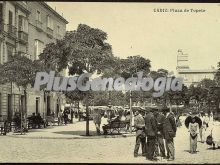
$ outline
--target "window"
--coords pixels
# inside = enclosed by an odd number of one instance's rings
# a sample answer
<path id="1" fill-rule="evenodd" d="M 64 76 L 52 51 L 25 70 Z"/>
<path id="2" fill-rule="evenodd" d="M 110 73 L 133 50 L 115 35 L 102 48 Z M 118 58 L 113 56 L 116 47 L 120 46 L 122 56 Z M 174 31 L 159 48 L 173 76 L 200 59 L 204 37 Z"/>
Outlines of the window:
<path id="1" fill-rule="evenodd" d="M 36 16 L 36 20 L 40 22 L 41 22 L 41 12 L 37 10 Z"/>
<path id="2" fill-rule="evenodd" d="M 19 31 L 29 32 L 28 31 L 28 23 L 27 19 L 23 16 L 19 15 L 19 21 L 18 25 Z"/>
<path id="3" fill-rule="evenodd" d="M 53 21 L 51 17 L 49 16 L 47 16 L 47 27 L 53 30 Z"/>
<path id="4" fill-rule="evenodd" d="M 3 18 L 3 5 L 4 4 L 0 3 L 0 24 L 3 22 L 1 22 Z"/>
<path id="5" fill-rule="evenodd" d="M 13 55 L 14 49 L 12 46 L 8 45 L 7 46 L 7 60 L 10 61 Z"/>
<path id="6" fill-rule="evenodd" d="M 57 34 L 60 35 L 60 26 L 57 26 Z"/>
<path id="7" fill-rule="evenodd" d="M 39 57 L 38 57 L 43 51 L 44 47 L 44 43 L 39 40 L 35 40 L 34 51 L 36 60 L 37 59 L 39 59 Z"/>
<path id="8" fill-rule="evenodd" d="M 9 18 L 8 23 L 9 25 L 13 25 L 13 14 L 10 10 L 9 13 Z"/>

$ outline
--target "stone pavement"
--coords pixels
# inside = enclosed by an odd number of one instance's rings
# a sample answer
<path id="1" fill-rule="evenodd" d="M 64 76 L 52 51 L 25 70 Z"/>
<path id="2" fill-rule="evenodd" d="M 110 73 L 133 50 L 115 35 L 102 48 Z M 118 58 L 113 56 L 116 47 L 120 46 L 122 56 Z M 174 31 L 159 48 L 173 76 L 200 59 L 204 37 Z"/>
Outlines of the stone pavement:
<path id="1" fill-rule="evenodd" d="M 176 138 L 174 139 L 176 159 L 172 162 L 169 162 L 165 160 L 160 160 L 156 162 L 152 162 L 141 156 L 134 158 L 133 153 L 135 142 L 135 136 L 123 138 L 100 138 L 96 136 L 92 136 L 87 139 L 62 139 L 62 137 L 75 137 L 75 134 L 80 135 L 85 135 L 85 122 L 80 122 L 75 124 L 71 124 L 67 126 L 57 126 L 46 129 L 38 130 L 39 129 L 34 130 L 26 135 L 13 135 L 13 137 L 4 136 L 0 136 L 0 162 L 5 163 L 15 162 L 42 163 L 52 163 L 50 162 L 59 163 L 123 163 L 161 163 L 174 163 L 191 164 L 198 163 L 202 164 L 207 163 L 220 163 L 220 149 L 216 150 L 212 150 L 210 146 L 205 143 L 198 142 L 197 154 L 189 154 L 189 134 L 185 126 L 178 128 Z M 92 134 L 95 129 L 94 124 L 90 122 L 90 128 Z M 53 138 L 53 136 L 60 138 L 51 139 L 48 138 L 49 134 Z M 220 125 L 218 125 L 217 130 L 220 134 Z M 33 136 L 35 135 L 41 135 L 42 139 L 38 138 L 41 136 Z M 142 154 L 140 150 L 138 154 Z M 29 138 L 23 138 L 24 137 L 31 137 Z M 20 136 L 21 138 L 15 138 Z"/>
<path id="2" fill-rule="evenodd" d="M 78 139 L 105 138 L 127 137 L 131 136 L 135 136 L 135 133 L 130 134 L 129 132 L 122 131 L 122 133 L 120 134 L 114 133 L 116 134 L 108 135 L 103 135 L 97 136 L 96 133 L 96 129 L 94 124 L 93 121 L 90 121 L 90 126 L 89 128 L 90 132 L 90 136 L 85 136 L 86 134 L 86 122 L 84 121 L 79 121 L 81 122 L 75 121 L 73 122 L 75 123 L 64 125 L 64 124 L 59 126 L 56 124 L 52 126 L 48 126 L 47 128 L 37 129 L 30 129 L 29 132 L 26 133 L 22 135 L 20 133 L 16 133 L 10 132 L 10 133 L 6 135 L 10 137 L 23 138 L 42 139 Z"/>

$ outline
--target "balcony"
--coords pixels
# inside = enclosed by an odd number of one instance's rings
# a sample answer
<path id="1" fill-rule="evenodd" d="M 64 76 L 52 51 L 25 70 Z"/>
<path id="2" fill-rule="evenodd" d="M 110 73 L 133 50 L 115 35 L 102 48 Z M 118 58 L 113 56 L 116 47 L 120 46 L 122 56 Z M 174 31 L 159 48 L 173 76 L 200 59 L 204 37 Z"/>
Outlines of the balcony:
<path id="1" fill-rule="evenodd" d="M 48 37 L 52 39 L 53 37 L 53 30 L 50 28 L 48 26 L 46 32 Z"/>
<path id="2" fill-rule="evenodd" d="M 41 21 L 37 20 L 36 21 L 36 29 L 41 32 L 43 31 L 43 23 Z"/>
<path id="3" fill-rule="evenodd" d="M 7 25 L 8 29 L 8 35 L 13 38 L 16 38 L 16 31 L 17 31 L 16 27 L 15 27 L 12 25 L 9 24 Z"/>
<path id="4" fill-rule="evenodd" d="M 23 31 L 19 31 L 18 34 L 18 38 L 21 43 L 26 44 L 28 41 L 28 34 L 27 33 Z"/>

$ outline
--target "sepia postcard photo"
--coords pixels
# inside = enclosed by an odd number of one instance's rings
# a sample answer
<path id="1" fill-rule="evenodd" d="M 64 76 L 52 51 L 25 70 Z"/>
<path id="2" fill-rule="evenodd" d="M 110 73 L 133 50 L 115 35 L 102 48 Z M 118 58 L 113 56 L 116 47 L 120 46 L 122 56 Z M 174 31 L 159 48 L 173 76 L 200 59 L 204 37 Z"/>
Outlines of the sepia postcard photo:
<path id="1" fill-rule="evenodd" d="M 0 1 L 0 149 L 0 163 L 97 163 L 150 164 L 154 163 L 167 164 L 220 164 L 220 3 L 134 2 L 82 2 L 70 1 L 66 2 L 56 1 Z"/>

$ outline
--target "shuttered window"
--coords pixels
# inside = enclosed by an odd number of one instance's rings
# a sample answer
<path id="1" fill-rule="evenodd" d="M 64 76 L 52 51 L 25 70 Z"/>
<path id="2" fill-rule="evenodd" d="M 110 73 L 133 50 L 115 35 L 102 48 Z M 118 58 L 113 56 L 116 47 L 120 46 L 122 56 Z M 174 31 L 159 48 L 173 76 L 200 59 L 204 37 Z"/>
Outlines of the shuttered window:
<path id="1" fill-rule="evenodd" d="M 39 55 L 43 52 L 44 47 L 44 43 L 39 40 L 35 40 L 35 44 L 34 51 L 36 60 L 37 59 L 39 59 Z"/>
<path id="2" fill-rule="evenodd" d="M 19 24 L 18 22 L 19 31 L 29 32 L 28 31 L 28 23 L 27 19 L 23 16 L 19 15 Z"/>

